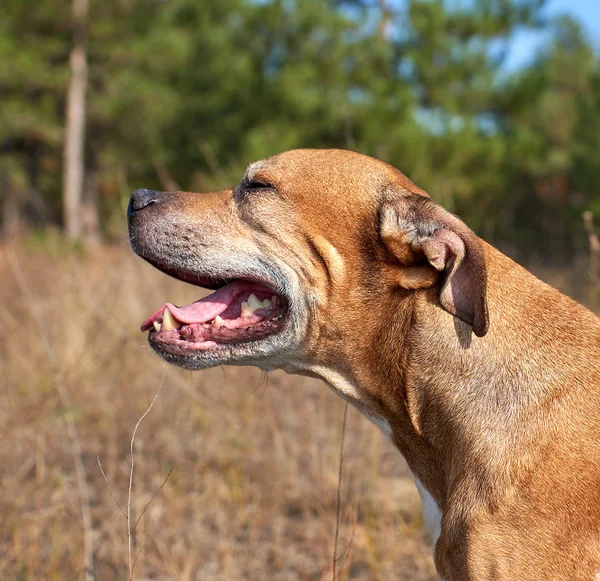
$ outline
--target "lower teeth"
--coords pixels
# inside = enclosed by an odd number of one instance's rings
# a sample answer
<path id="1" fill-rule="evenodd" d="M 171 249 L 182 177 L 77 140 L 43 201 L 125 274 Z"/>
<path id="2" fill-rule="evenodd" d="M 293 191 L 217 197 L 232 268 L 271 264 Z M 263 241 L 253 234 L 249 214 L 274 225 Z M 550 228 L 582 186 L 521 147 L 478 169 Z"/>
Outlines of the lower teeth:
<path id="1" fill-rule="evenodd" d="M 192 343 L 199 342 L 199 339 L 194 336 L 193 328 L 188 324 L 180 324 L 182 325 L 178 328 L 173 329 L 178 331 L 179 339 Z M 277 323 L 283 319 L 285 313 L 281 313 L 274 317 L 260 321 L 255 325 L 244 328 L 239 328 L 240 331 L 250 332 L 254 326 L 262 324 Z M 217 316 L 214 321 L 209 323 L 204 323 L 200 326 L 207 330 L 211 328 L 217 330 L 223 328 L 224 320 Z M 169 331 L 155 321 L 154 327 L 157 334 L 163 331 Z M 204 340 L 211 340 L 210 336 L 208 339 L 201 339 Z"/>

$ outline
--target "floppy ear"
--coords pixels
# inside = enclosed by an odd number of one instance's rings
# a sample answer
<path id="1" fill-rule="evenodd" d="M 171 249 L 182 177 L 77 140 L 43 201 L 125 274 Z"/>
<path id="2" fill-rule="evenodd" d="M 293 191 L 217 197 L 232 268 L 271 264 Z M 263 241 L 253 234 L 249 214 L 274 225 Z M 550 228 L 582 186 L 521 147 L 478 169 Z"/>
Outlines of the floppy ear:
<path id="1" fill-rule="evenodd" d="M 418 195 L 397 195 L 384 203 L 380 215 L 380 234 L 386 248 L 400 264 L 404 274 L 399 278 L 401 285 L 412 289 L 430 287 L 440 282 L 441 286 L 439 300 L 442 307 L 448 312 L 472 326 L 474 333 L 479 337 L 486 335 L 489 325 L 486 294 L 487 276 L 484 254 L 480 240 L 460 219 L 448 212 L 429 198 Z"/>

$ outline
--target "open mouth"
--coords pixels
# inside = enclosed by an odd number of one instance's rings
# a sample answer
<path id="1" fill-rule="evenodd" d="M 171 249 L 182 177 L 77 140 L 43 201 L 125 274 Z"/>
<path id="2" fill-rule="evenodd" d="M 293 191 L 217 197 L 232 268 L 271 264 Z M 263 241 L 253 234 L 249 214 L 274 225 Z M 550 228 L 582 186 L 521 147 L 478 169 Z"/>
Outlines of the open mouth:
<path id="1" fill-rule="evenodd" d="M 178 307 L 170 303 L 165 304 L 143 323 L 141 331 L 149 331 L 149 341 L 167 352 L 175 354 L 191 354 L 218 348 L 222 346 L 246 343 L 260 340 L 280 332 L 284 327 L 288 308 L 286 299 L 266 286 L 256 282 L 244 280 L 235 280 L 225 283 L 210 295 L 186 306 Z M 214 288 L 213 284 L 208 283 L 201 285 Z"/>

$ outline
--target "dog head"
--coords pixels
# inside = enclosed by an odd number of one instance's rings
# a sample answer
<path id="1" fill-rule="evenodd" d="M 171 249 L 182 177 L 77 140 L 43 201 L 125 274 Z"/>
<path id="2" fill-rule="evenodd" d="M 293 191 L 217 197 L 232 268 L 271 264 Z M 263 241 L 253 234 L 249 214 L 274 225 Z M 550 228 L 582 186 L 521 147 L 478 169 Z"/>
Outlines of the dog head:
<path id="1" fill-rule="evenodd" d="M 184 308 L 167 303 L 144 323 L 152 348 L 169 361 L 194 370 L 221 364 L 253 364 L 265 369 L 282 368 L 293 371 L 344 367 L 367 351 L 377 359 L 377 346 L 389 336 L 389 329 L 407 329 L 415 293 L 425 293 L 441 309 L 460 320 L 479 336 L 487 333 L 486 270 L 481 242 L 463 222 L 440 207 L 424 192 L 393 167 L 367 156 L 343 150 L 293 150 L 250 165 L 240 183 L 231 189 L 205 195 L 185 192 L 165 193 L 139 190 L 133 194 L 128 211 L 130 242 L 135 252 L 159 269 L 181 280 L 216 291 L 210 296 Z"/>

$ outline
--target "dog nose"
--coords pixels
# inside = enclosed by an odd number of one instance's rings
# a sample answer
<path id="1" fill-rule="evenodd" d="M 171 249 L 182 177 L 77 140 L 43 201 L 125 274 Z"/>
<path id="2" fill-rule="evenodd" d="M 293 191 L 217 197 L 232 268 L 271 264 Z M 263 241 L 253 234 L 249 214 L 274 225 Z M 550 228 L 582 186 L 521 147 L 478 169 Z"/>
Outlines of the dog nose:
<path id="1" fill-rule="evenodd" d="M 131 216 L 135 212 L 139 211 L 157 202 L 162 193 L 153 190 L 143 189 L 138 189 L 131 196 L 128 208 L 128 216 Z"/>

